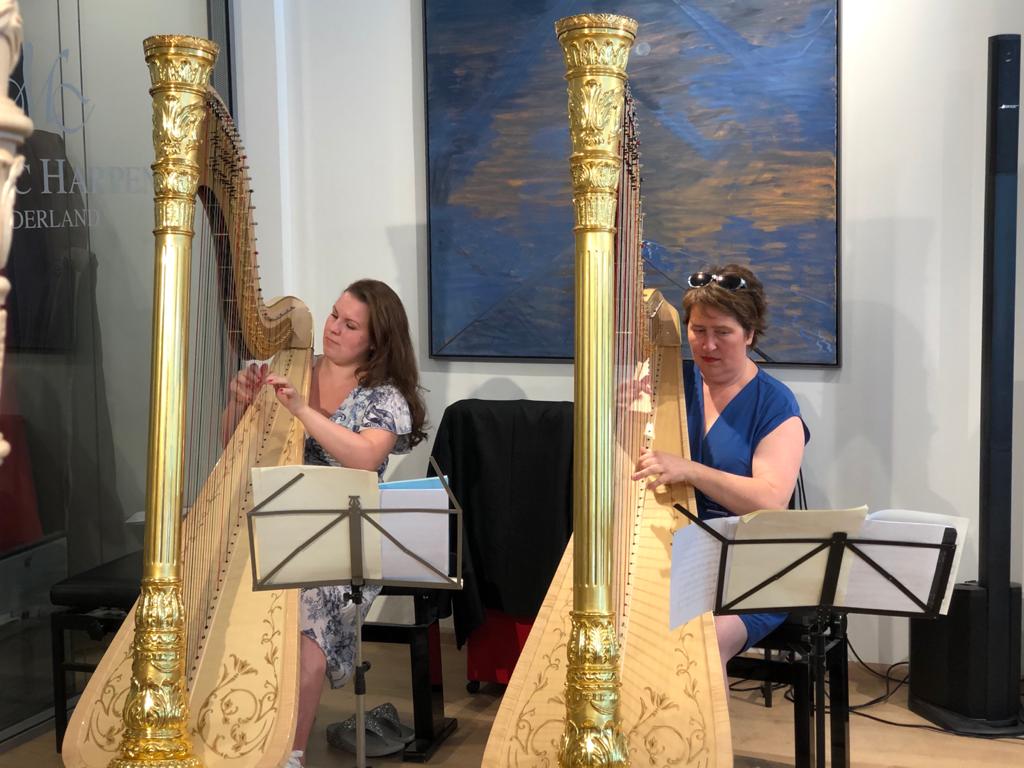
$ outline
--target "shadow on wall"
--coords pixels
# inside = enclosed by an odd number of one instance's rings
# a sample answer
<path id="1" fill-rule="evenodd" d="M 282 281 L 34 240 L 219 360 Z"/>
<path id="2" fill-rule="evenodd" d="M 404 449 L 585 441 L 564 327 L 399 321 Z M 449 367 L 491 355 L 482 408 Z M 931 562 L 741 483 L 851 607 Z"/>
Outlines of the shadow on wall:
<path id="1" fill-rule="evenodd" d="M 406 456 L 394 457 L 389 465 L 387 479 L 407 479 L 424 476 L 429 463 L 429 459 L 437 429 L 445 409 L 451 403 L 441 399 L 444 388 L 438 387 L 439 393 L 427 392 L 427 399 L 429 426 L 427 439 Z M 467 394 L 466 398 L 492 400 L 511 400 L 528 399 L 523 389 L 510 378 L 494 377 L 478 384 Z"/>
<path id="2" fill-rule="evenodd" d="M 980 258 L 980 243 L 972 247 L 970 222 L 960 218 L 882 218 L 844 222 L 843 289 L 843 366 L 825 390 L 822 419 L 831 420 L 832 445 L 817 446 L 826 452 L 822 464 L 833 496 L 827 501 L 838 506 L 864 502 L 872 509 L 903 508 L 976 518 L 978 472 L 976 383 L 979 372 L 972 353 L 977 347 L 977 322 L 981 285 L 980 272 L 969 265 L 976 253 Z M 907 657 L 906 621 L 864 616 L 851 623 L 851 636 L 870 660 L 894 661 Z M 957 581 L 975 577 L 977 551 L 977 526 L 972 523 Z"/>
<path id="3" fill-rule="evenodd" d="M 934 249 L 934 220 L 885 218 L 844 221 L 842 292 L 842 368 L 826 376 L 821 418 L 831 421 L 832 444 L 817 446 L 827 459 L 828 486 L 842 497 L 827 500 L 834 505 L 865 503 L 871 508 L 904 507 L 945 514 L 962 514 L 951 500 L 936 492 L 934 457 L 943 451 L 936 442 L 948 429 L 948 422 L 940 424 L 933 392 L 966 391 L 968 386 L 963 345 L 965 339 L 963 294 L 949 304 L 941 265 L 934 262 L 950 260 L 949 248 Z M 963 434 L 959 450 L 970 436 Z"/>
<path id="4" fill-rule="evenodd" d="M 936 360 L 928 360 L 921 335 L 905 313 L 888 304 L 865 301 L 852 301 L 848 310 L 860 325 L 858 333 L 872 348 L 864 354 L 852 350 L 840 381 L 832 411 L 835 423 L 833 455 L 837 471 L 846 477 L 839 481 L 840 487 L 860 494 L 861 498 L 841 498 L 838 504 L 866 502 L 871 509 L 903 507 L 944 514 L 961 515 L 966 511 L 935 491 L 936 467 L 930 459 L 935 455 L 941 430 L 927 387 L 929 379 L 940 374 Z M 951 381 L 956 373 L 949 371 Z"/>
<path id="5" fill-rule="evenodd" d="M 470 397 L 478 399 L 503 400 L 510 400 L 527 399 L 525 393 L 521 387 L 511 379 L 507 378 L 496 377 L 481 383 L 471 392 Z"/>

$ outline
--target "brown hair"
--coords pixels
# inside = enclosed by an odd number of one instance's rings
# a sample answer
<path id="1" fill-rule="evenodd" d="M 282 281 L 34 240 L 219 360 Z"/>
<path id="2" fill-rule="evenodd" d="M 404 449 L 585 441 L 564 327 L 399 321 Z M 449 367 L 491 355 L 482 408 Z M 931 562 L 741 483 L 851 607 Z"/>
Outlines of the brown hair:
<path id="1" fill-rule="evenodd" d="M 388 285 L 378 280 L 362 279 L 350 284 L 345 291 L 367 305 L 369 312 L 369 358 L 355 372 L 361 386 L 371 387 L 389 383 L 397 388 L 408 404 L 412 421 L 411 444 L 415 445 L 425 439 L 426 406 L 420 393 L 419 377 L 405 309 L 399 297 Z"/>
<path id="2" fill-rule="evenodd" d="M 688 324 L 694 307 L 699 306 L 710 308 L 730 315 L 741 325 L 745 332 L 752 333 L 751 346 L 755 345 L 767 326 L 767 308 L 763 286 L 751 270 L 743 266 L 732 264 L 713 267 L 701 271 L 723 276 L 728 275 L 736 275 L 743 278 L 746 283 L 745 287 L 732 291 L 725 289 L 713 280 L 703 286 L 688 289 L 683 296 L 684 324 Z"/>

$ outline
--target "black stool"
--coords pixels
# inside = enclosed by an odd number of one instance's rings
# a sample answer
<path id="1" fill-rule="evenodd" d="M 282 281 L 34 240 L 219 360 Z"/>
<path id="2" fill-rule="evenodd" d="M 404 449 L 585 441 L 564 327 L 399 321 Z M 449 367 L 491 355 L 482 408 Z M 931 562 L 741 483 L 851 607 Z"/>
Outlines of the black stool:
<path id="1" fill-rule="evenodd" d="M 51 614 L 51 634 L 53 665 L 53 691 L 56 749 L 60 751 L 67 724 L 67 672 L 92 672 L 97 668 L 95 664 L 67 660 L 64 632 L 70 630 L 87 632 L 92 639 L 99 640 L 109 633 L 116 632 L 139 595 L 142 570 L 142 552 L 138 551 L 67 578 L 51 586 L 50 597 L 52 605 L 66 609 Z"/>
<path id="2" fill-rule="evenodd" d="M 440 671 L 440 658 L 435 658 L 430 636 L 432 631 L 437 632 L 436 626 L 442 611 L 440 602 L 447 599 L 447 595 L 441 595 L 438 590 L 398 587 L 384 587 L 381 595 L 412 595 L 414 602 L 414 623 L 410 625 L 380 622 L 364 623 L 362 637 L 364 641 L 408 644 L 410 651 L 412 686 L 414 740 L 406 746 L 403 756 L 405 762 L 426 762 L 440 745 L 457 727 L 457 719 L 445 717 L 444 708 L 443 681 L 432 681 L 432 669 L 435 665 Z"/>
<path id="3" fill-rule="evenodd" d="M 764 650 L 764 659 L 738 655 L 727 662 L 729 676 L 752 680 L 765 681 L 765 705 L 771 707 L 771 682 L 792 685 L 794 701 L 795 768 L 808 768 L 825 765 L 825 706 L 829 706 L 829 727 L 831 738 L 831 765 L 835 768 L 846 768 L 849 764 L 849 697 L 846 643 L 846 615 L 827 612 L 818 614 L 793 615 L 783 624 L 751 647 Z M 829 683 L 829 693 L 826 701 L 825 688 L 826 675 Z"/>

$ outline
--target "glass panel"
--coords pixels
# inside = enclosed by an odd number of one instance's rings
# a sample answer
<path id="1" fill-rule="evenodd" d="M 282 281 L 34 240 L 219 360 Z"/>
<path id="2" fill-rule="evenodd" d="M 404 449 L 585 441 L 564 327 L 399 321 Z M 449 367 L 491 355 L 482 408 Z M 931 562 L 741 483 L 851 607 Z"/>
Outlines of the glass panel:
<path id="1" fill-rule="evenodd" d="M 24 40 L 23 60 L 8 92 L 35 122 L 35 132 L 23 149 L 28 167 L 19 181 L 12 250 L 6 274 L 13 286 L 8 301 L 7 356 L 0 405 L 0 428 L 13 450 L 0 469 L 0 695 L 0 740 L 13 735 L 52 710 L 49 616 L 52 611 L 50 589 L 55 583 L 141 549 L 141 525 L 128 521 L 144 508 L 153 268 L 152 128 L 148 73 L 143 58 L 142 39 L 156 33 L 207 34 L 207 1 L 21 0 Z M 80 631 L 68 633 L 70 655 L 94 661 L 103 645 Z"/>

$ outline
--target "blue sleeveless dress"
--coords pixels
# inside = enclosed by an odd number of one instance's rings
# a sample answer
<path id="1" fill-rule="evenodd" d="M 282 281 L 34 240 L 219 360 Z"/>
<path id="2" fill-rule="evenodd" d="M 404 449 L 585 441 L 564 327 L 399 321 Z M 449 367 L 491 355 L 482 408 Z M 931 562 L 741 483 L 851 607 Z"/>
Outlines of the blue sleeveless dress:
<path id="1" fill-rule="evenodd" d="M 787 386 L 762 370 L 727 404 L 709 431 L 705 430 L 703 390 L 703 381 L 698 367 L 689 360 L 684 365 L 684 384 L 691 459 L 707 466 L 741 476 L 752 477 L 752 461 L 754 453 L 761 440 L 789 418 L 800 415 L 798 403 Z M 746 648 L 761 639 L 784 621 L 787 613 L 739 614 L 747 630 Z M 713 499 L 695 489 L 699 517 L 706 520 L 733 514 Z M 804 423 L 805 445 L 811 435 Z"/>

